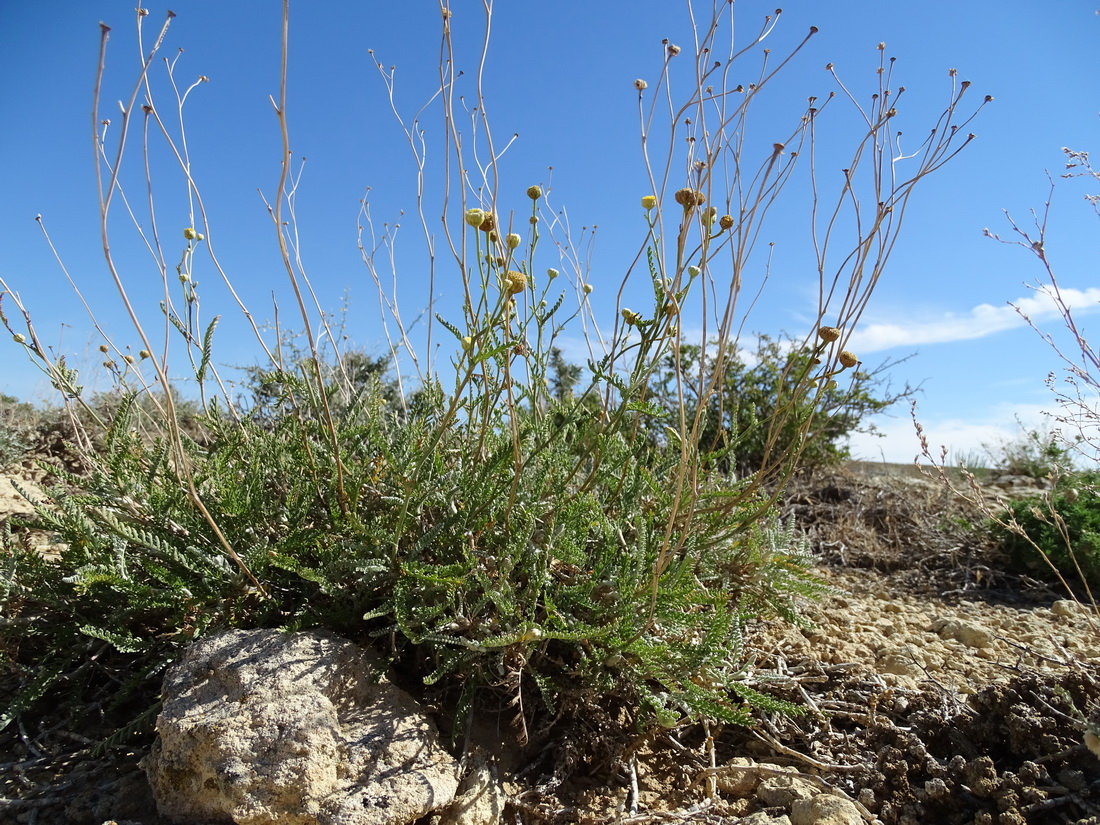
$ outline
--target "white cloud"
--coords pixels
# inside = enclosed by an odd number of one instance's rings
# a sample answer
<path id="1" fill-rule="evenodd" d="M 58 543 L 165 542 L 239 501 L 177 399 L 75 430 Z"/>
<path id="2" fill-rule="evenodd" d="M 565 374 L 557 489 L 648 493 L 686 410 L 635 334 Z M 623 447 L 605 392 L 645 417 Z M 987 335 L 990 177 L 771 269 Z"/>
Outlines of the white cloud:
<path id="1" fill-rule="evenodd" d="M 862 324 L 857 327 L 848 344 L 849 349 L 862 354 L 898 347 L 906 347 L 980 338 L 1027 324 L 1020 312 L 1037 322 L 1058 317 L 1058 310 L 1050 294 L 1038 288 L 1034 293 L 1002 306 L 981 304 L 962 314 L 946 313 L 942 318 L 926 319 L 914 319 Z M 1063 288 L 1061 294 L 1066 304 L 1079 315 L 1100 309 L 1100 287 L 1083 290 Z"/>
<path id="2" fill-rule="evenodd" d="M 926 418 L 918 405 L 917 419 L 921 424 L 932 456 L 938 461 L 943 447 L 947 448 L 947 464 L 954 464 L 962 457 L 987 459 L 1001 447 L 1021 439 L 1029 430 L 1048 431 L 1051 421 L 1044 413 L 1044 406 L 1036 404 L 998 404 L 977 417 L 980 423 L 973 417 Z M 852 456 L 857 459 L 895 463 L 911 463 L 921 452 L 920 440 L 911 417 L 905 416 L 887 418 L 880 416 L 873 421 L 883 435 L 879 437 L 857 433 L 848 441 Z"/>

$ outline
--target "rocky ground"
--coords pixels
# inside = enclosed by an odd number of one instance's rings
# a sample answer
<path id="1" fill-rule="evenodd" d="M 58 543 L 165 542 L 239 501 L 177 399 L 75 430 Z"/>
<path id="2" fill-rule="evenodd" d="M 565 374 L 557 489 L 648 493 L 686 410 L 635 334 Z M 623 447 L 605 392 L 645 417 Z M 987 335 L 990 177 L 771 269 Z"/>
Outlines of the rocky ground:
<path id="1" fill-rule="evenodd" d="M 954 503 L 940 485 L 874 467 L 809 480 L 794 487 L 785 507 L 809 534 L 830 592 L 807 608 L 805 629 L 766 623 L 750 629 L 744 644 L 753 666 L 745 674 L 750 686 L 800 703 L 808 712 L 797 718 L 762 718 L 754 729 L 691 726 L 629 743 L 626 750 L 600 754 L 585 744 L 615 719 L 595 712 L 586 721 L 588 736 L 562 734 L 542 741 L 537 751 L 490 755 L 489 768 L 508 823 L 748 823 L 752 825 L 820 825 L 958 823 L 1100 823 L 1100 752 L 1100 743 L 1088 733 L 1100 706 L 1100 629 L 1095 616 L 1062 593 L 1004 572 L 994 550 L 967 528 L 978 516 Z M 0 823 L 100 823 L 110 820 L 160 824 L 138 762 L 142 748 L 116 748 L 92 758 L 89 743 L 63 730 L 21 725 L 0 737 Z"/>

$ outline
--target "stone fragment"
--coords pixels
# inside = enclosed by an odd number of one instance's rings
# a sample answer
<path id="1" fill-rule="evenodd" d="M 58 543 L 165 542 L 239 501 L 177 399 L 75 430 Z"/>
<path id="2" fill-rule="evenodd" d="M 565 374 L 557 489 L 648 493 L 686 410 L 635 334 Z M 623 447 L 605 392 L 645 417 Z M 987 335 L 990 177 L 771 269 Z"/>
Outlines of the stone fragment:
<path id="1" fill-rule="evenodd" d="M 1089 611 L 1086 607 L 1070 599 L 1056 600 L 1051 606 L 1051 611 L 1055 616 L 1064 617 L 1075 617 L 1084 615 Z"/>
<path id="2" fill-rule="evenodd" d="M 765 805 L 771 807 L 790 808 L 795 800 L 802 799 L 807 800 L 820 793 L 817 788 L 800 777 L 796 776 L 770 776 L 761 781 L 756 792 L 757 799 Z"/>
<path id="3" fill-rule="evenodd" d="M 994 636 L 985 628 L 979 625 L 954 619 L 939 618 L 934 620 L 931 629 L 944 639 L 954 639 L 969 647 L 976 648 L 983 648 L 992 647 L 995 641 Z"/>
<path id="4" fill-rule="evenodd" d="M 774 818 L 765 812 L 758 812 L 738 820 L 739 825 L 792 825 L 790 818 L 784 814 Z"/>
<path id="5" fill-rule="evenodd" d="M 450 806 L 434 821 L 432 825 L 499 825 L 502 820 L 506 800 L 504 790 L 492 766 L 482 758 L 478 758 L 461 784 L 458 794 Z"/>
<path id="6" fill-rule="evenodd" d="M 760 781 L 760 775 L 755 769 L 757 765 L 753 759 L 745 757 L 736 757 L 728 762 L 725 767 L 729 768 L 716 776 L 716 783 L 718 790 L 729 797 L 740 798 L 753 794 Z"/>
<path id="7" fill-rule="evenodd" d="M 819 793 L 809 799 L 797 799 L 792 803 L 790 817 L 791 825 L 863 825 L 863 819 L 855 805 L 848 799 L 828 793 Z"/>
<path id="8" fill-rule="evenodd" d="M 406 825 L 451 802 L 457 789 L 457 762 L 441 747 L 435 726 L 411 697 L 377 675 L 378 667 L 367 653 L 351 643 L 326 634 L 311 632 L 285 634 L 276 630 L 233 631 L 199 640 L 168 673 L 162 689 L 163 706 L 157 721 L 157 739 L 144 765 L 161 815 L 178 823 L 232 822 L 236 825 Z"/>

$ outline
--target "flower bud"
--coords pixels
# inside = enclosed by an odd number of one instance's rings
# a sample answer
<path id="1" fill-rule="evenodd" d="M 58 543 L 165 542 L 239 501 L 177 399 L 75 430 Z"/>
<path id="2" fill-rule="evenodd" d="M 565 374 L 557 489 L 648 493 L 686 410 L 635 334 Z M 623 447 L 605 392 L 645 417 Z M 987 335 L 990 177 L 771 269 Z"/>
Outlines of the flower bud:
<path id="1" fill-rule="evenodd" d="M 839 363 L 845 368 L 855 367 L 859 362 L 858 356 L 851 352 L 846 350 L 839 353 Z"/>
<path id="2" fill-rule="evenodd" d="M 505 240 L 506 244 L 509 249 L 515 249 L 520 246 L 522 239 L 520 235 L 516 233 L 510 233 L 506 235 Z"/>
<path id="3" fill-rule="evenodd" d="M 652 210 L 657 204 L 657 198 L 653 195 L 642 196 L 641 204 L 646 211 Z"/>
<path id="4" fill-rule="evenodd" d="M 835 342 L 841 336 L 841 330 L 838 328 L 830 326 L 823 326 L 818 329 L 817 334 L 824 342 L 829 343 Z"/>
<path id="5" fill-rule="evenodd" d="M 593 290 L 593 286 L 589 283 L 585 283 L 582 288 L 584 293 L 589 296 Z"/>
<path id="6" fill-rule="evenodd" d="M 465 352 L 469 352 L 473 346 L 473 340 L 471 336 L 466 336 L 462 338 L 461 343 L 462 347 Z"/>
<path id="7" fill-rule="evenodd" d="M 465 216 L 465 220 L 468 225 L 474 228 L 480 227 L 486 218 L 486 213 L 482 210 L 477 208 L 473 208 L 466 211 Z"/>
<path id="8" fill-rule="evenodd" d="M 540 187 L 536 185 L 532 185 L 526 190 L 529 198 L 533 200 L 538 200 L 542 195 L 542 191 Z"/>
<path id="9" fill-rule="evenodd" d="M 198 239 L 198 233 L 192 227 L 188 227 L 183 230 L 183 232 L 185 239 L 190 240 L 194 240 Z"/>
<path id="10" fill-rule="evenodd" d="M 696 266 L 692 265 L 687 267 L 687 273 L 690 278 L 694 278 L 698 276 L 701 272 L 700 268 Z"/>
<path id="11" fill-rule="evenodd" d="M 139 351 L 139 357 L 142 361 L 151 357 L 150 351 L 144 349 Z"/>
<path id="12" fill-rule="evenodd" d="M 547 275 L 549 280 L 555 279 L 559 274 L 558 270 L 550 267 L 547 271 Z"/>
<path id="13" fill-rule="evenodd" d="M 16 343 L 21 344 L 25 342 L 26 338 L 24 334 L 20 333 L 13 333 L 13 341 Z"/>

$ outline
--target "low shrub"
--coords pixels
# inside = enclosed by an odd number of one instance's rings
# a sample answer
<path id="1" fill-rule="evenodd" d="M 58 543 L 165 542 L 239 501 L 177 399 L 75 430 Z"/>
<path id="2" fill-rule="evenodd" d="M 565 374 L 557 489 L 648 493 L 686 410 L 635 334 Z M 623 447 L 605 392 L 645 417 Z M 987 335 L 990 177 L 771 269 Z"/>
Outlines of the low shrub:
<path id="1" fill-rule="evenodd" d="M 1052 492 L 1045 496 L 1034 496 L 1010 502 L 1004 523 L 995 525 L 994 529 L 1016 569 L 1044 579 L 1056 578 L 1055 569 L 1068 582 L 1084 582 L 1089 588 L 1100 588 L 1100 470 L 1070 473 L 1060 479 Z"/>
<path id="2" fill-rule="evenodd" d="M 753 690 L 739 640 L 747 620 L 775 615 L 797 622 L 797 600 L 818 590 L 804 543 L 775 518 L 777 493 L 817 438 L 833 439 L 824 421 L 843 410 L 830 382 L 859 361 L 846 345 L 881 273 L 913 188 L 970 142 L 956 111 L 968 84 L 959 85 L 904 175 L 891 176 L 897 98 L 884 89 L 893 65 L 879 49 L 876 93 L 839 186 L 837 205 L 817 229 L 819 306 L 791 369 L 796 400 L 745 412 L 768 436 L 746 475 L 708 472 L 715 447 L 704 440 L 714 395 L 729 398 L 720 362 L 689 376 L 682 325 L 715 312 L 723 318 L 700 337 L 727 354 L 743 322 L 733 310 L 762 222 L 791 176 L 826 102 L 812 97 L 782 144 L 769 138 L 750 165 L 746 111 L 775 71 L 746 88 L 721 89 L 713 54 L 728 53 L 726 68 L 748 50 L 712 48 L 732 5 L 722 3 L 702 27 L 685 106 L 668 114 L 669 155 L 651 159 L 654 120 L 666 107 L 653 101 L 645 125 L 638 253 L 622 278 L 640 280 L 647 301 L 633 310 L 616 302 L 606 336 L 599 334 L 592 282 L 543 186 L 507 186 L 480 99 L 471 141 L 453 139 L 471 108 L 452 76 L 431 96 L 442 117 L 447 175 L 436 211 L 418 202 L 427 238 L 443 235 L 429 271 L 448 274 L 464 299 L 449 318 L 428 304 L 428 353 L 420 361 L 374 255 L 394 266 L 393 236 L 360 240 L 365 264 L 380 292 L 392 363 L 321 346 L 339 340 L 326 315 L 311 311 L 292 218 L 295 189 L 284 105 L 276 105 L 283 139 L 279 187 L 269 209 L 303 331 L 300 349 L 269 341 L 233 292 L 266 357 L 245 374 L 246 398 L 237 397 L 212 355 L 219 317 L 201 326 L 195 267 L 208 266 L 231 284 L 206 242 L 206 214 L 184 140 L 164 124 L 184 121 L 179 95 L 162 117 L 145 62 L 140 75 L 141 112 L 158 120 L 186 179 L 190 226 L 150 233 L 166 297 L 154 322 L 168 332 L 155 346 L 131 303 L 106 240 L 111 199 L 125 189 L 125 128 L 110 153 L 97 135 L 97 156 L 118 159 L 99 170 L 105 260 L 141 349 L 100 346 L 118 388 L 111 405 L 86 403 L 76 373 L 44 346 L 17 294 L 0 280 L 15 309 L 2 322 L 65 399 L 83 462 L 78 473 L 55 468 L 55 483 L 32 528 L 49 530 L 64 547 L 47 560 L 11 533 L 4 534 L 0 635 L 6 692 L 1 727 L 45 697 L 78 713 L 91 702 L 124 713 L 133 696 L 149 700 L 160 673 L 181 647 L 202 634 L 229 627 L 325 627 L 384 649 L 410 680 L 446 687 L 446 711 L 459 716 L 480 690 L 502 691 L 515 706 L 517 732 L 561 705 L 612 704 L 651 731 L 691 718 L 749 723 L 754 709 L 795 710 Z M 679 48 L 667 43 L 657 96 L 636 80 L 639 105 L 680 93 L 670 77 Z M 563 332 L 581 326 L 591 358 L 583 368 L 569 367 L 561 353 Z M 171 348 L 198 400 L 181 398 L 166 363 Z M 423 131 L 407 130 L 421 182 L 424 178 Z M 670 404 L 653 404 L 651 388 L 659 367 Z M 135 185 L 152 190 L 150 155 Z M 451 10 L 444 8 L 443 35 L 449 56 Z M 729 296 L 724 310 L 711 302 L 718 290 Z M 377 64 L 391 92 L 394 74 Z M 878 404 L 857 390 L 854 404 Z M 825 248 L 841 261 L 827 270 Z M 645 421 L 661 422 L 654 439 Z M 360 226 L 372 226 L 365 203 Z"/>

